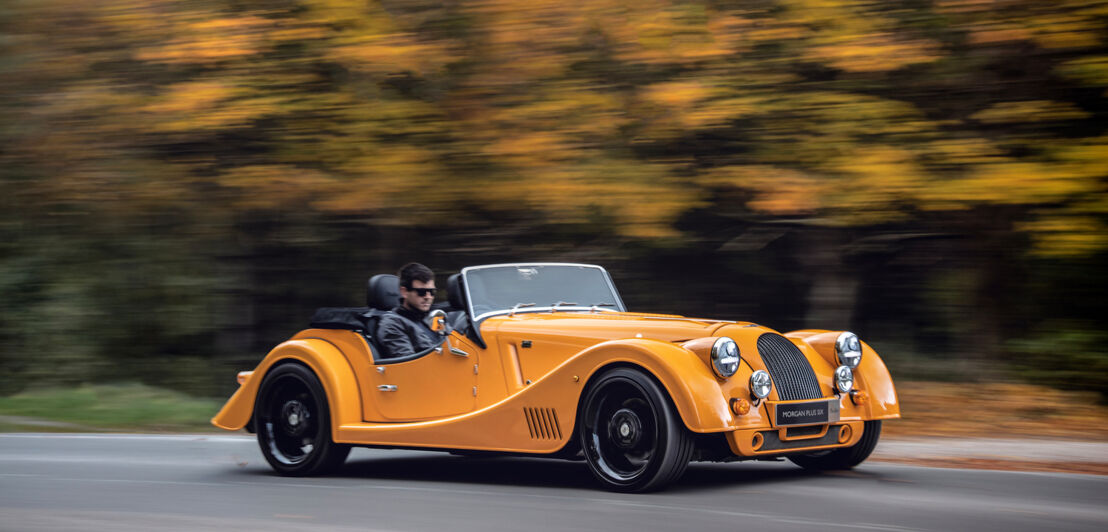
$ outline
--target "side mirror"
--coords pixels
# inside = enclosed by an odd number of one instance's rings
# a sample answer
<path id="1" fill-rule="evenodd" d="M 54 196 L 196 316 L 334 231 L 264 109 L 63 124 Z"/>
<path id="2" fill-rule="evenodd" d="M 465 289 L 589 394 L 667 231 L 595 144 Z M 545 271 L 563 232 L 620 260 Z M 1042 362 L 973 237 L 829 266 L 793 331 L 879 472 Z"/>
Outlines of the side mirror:
<path id="1" fill-rule="evenodd" d="M 450 331 L 447 322 L 445 310 L 436 309 L 431 311 L 425 319 L 425 322 L 432 331 L 444 336 L 448 335 Z"/>
<path id="2" fill-rule="evenodd" d="M 447 320 L 445 311 L 439 309 L 431 311 L 425 319 L 425 322 L 430 329 L 442 337 L 442 345 L 435 351 L 441 354 L 446 353 L 461 357 L 467 357 L 470 355 L 465 351 L 451 346 L 449 335 L 451 332 L 451 328 Z"/>

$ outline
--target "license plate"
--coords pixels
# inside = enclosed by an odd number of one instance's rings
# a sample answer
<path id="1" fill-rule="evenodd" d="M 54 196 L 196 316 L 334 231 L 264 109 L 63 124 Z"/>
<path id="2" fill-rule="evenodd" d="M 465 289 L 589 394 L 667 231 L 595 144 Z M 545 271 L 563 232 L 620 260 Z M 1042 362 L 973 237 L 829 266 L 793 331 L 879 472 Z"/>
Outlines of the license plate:
<path id="1" fill-rule="evenodd" d="M 775 414 L 776 426 L 824 424 L 839 421 L 839 402 L 835 400 L 823 400 L 818 401 L 799 403 L 779 403 L 775 405 Z"/>

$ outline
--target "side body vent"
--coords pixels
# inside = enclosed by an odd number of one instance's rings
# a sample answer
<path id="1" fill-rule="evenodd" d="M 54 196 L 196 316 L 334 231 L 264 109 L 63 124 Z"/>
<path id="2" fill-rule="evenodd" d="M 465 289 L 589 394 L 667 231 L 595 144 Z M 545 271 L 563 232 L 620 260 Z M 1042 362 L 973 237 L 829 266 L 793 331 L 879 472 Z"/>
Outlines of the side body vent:
<path id="1" fill-rule="evenodd" d="M 560 440 L 562 436 L 559 423 L 554 409 L 550 408 L 538 408 L 524 407 L 524 413 L 530 434 L 533 439 L 551 439 Z"/>
<path id="2" fill-rule="evenodd" d="M 757 348 L 771 376 L 780 400 L 793 400 L 816 399 L 823 397 L 818 382 L 809 362 L 800 350 L 786 338 L 778 334 L 768 333 L 759 337 L 757 341 Z"/>

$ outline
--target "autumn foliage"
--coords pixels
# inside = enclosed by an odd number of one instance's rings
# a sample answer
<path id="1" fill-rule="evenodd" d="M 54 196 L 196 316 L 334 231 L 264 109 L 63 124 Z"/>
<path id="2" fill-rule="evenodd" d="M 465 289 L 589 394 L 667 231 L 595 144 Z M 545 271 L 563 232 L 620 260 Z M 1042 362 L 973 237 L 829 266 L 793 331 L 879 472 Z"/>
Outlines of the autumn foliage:
<path id="1" fill-rule="evenodd" d="M 336 263 L 365 233 L 335 237 L 335 223 L 381 231 L 431 228 L 453 236 L 434 243 L 477 258 L 502 241 L 543 245 L 560 240 L 597 246 L 711 250 L 744 249 L 751 224 L 791 223 L 879 237 L 889 232 L 955 235 L 1005 249 L 1003 256 L 1083 261 L 1108 249 L 1108 40 L 1108 2 L 1097 0 L 954 0 L 875 2 L 858 0 L 566 1 L 448 0 L 196 0 L 7 0 L 0 9 L 0 230 L 0 294 L 5 298 L 4 366 L 29 379 L 51 378 L 52 369 L 26 353 L 73 366 L 78 380 L 101 374 L 118 341 L 147 335 L 135 353 L 174 354 L 167 366 L 206 365 L 209 353 L 257 348 L 237 336 L 258 326 L 256 312 L 238 307 L 248 297 L 252 309 L 293 289 L 272 289 L 265 271 L 282 246 L 312 241 L 311 253 L 362 274 L 368 263 Z M 140 326 L 111 314 L 135 306 L 161 309 Z M 60 313 L 72 334 L 49 341 L 39 336 Z M 387 251 L 366 262 L 390 269 L 408 257 Z M 967 275 L 991 277 L 1004 266 L 983 260 Z M 306 261 L 280 263 L 299 272 L 314 267 Z M 971 292 L 987 292 L 988 282 L 970 282 Z M 398 247 L 384 237 L 368 247 Z"/>

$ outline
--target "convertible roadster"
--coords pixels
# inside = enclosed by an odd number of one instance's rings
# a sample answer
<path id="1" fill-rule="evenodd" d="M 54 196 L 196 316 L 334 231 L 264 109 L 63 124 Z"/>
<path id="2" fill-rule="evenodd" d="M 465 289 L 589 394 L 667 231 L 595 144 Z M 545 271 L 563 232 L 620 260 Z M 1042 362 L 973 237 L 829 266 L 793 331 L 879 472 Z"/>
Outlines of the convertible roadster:
<path id="1" fill-rule="evenodd" d="M 848 469 L 866 460 L 878 442 L 882 420 L 900 417 L 897 396 L 888 370 L 875 351 L 849 331 L 800 330 L 783 334 L 753 323 L 628 311 L 604 268 L 580 264 L 532 263 L 471 266 L 447 279 L 448 299 L 429 314 L 428 326 L 441 337 L 441 345 L 425 351 L 384 359 L 374 337 L 379 317 L 398 303 L 398 281 L 394 275 L 376 275 L 368 281 L 368 307 L 318 309 L 309 327 L 273 349 L 254 370 L 238 373 L 239 388 L 211 422 L 222 429 L 255 431 L 263 455 L 279 474 L 295 476 L 322 474 L 341 466 L 352 446 L 431 449 L 460 453 L 499 453 L 585 460 L 594 476 L 608 489 L 630 492 L 657 490 L 678 479 L 691 461 L 778 460 L 781 456 L 810 469 Z"/>

